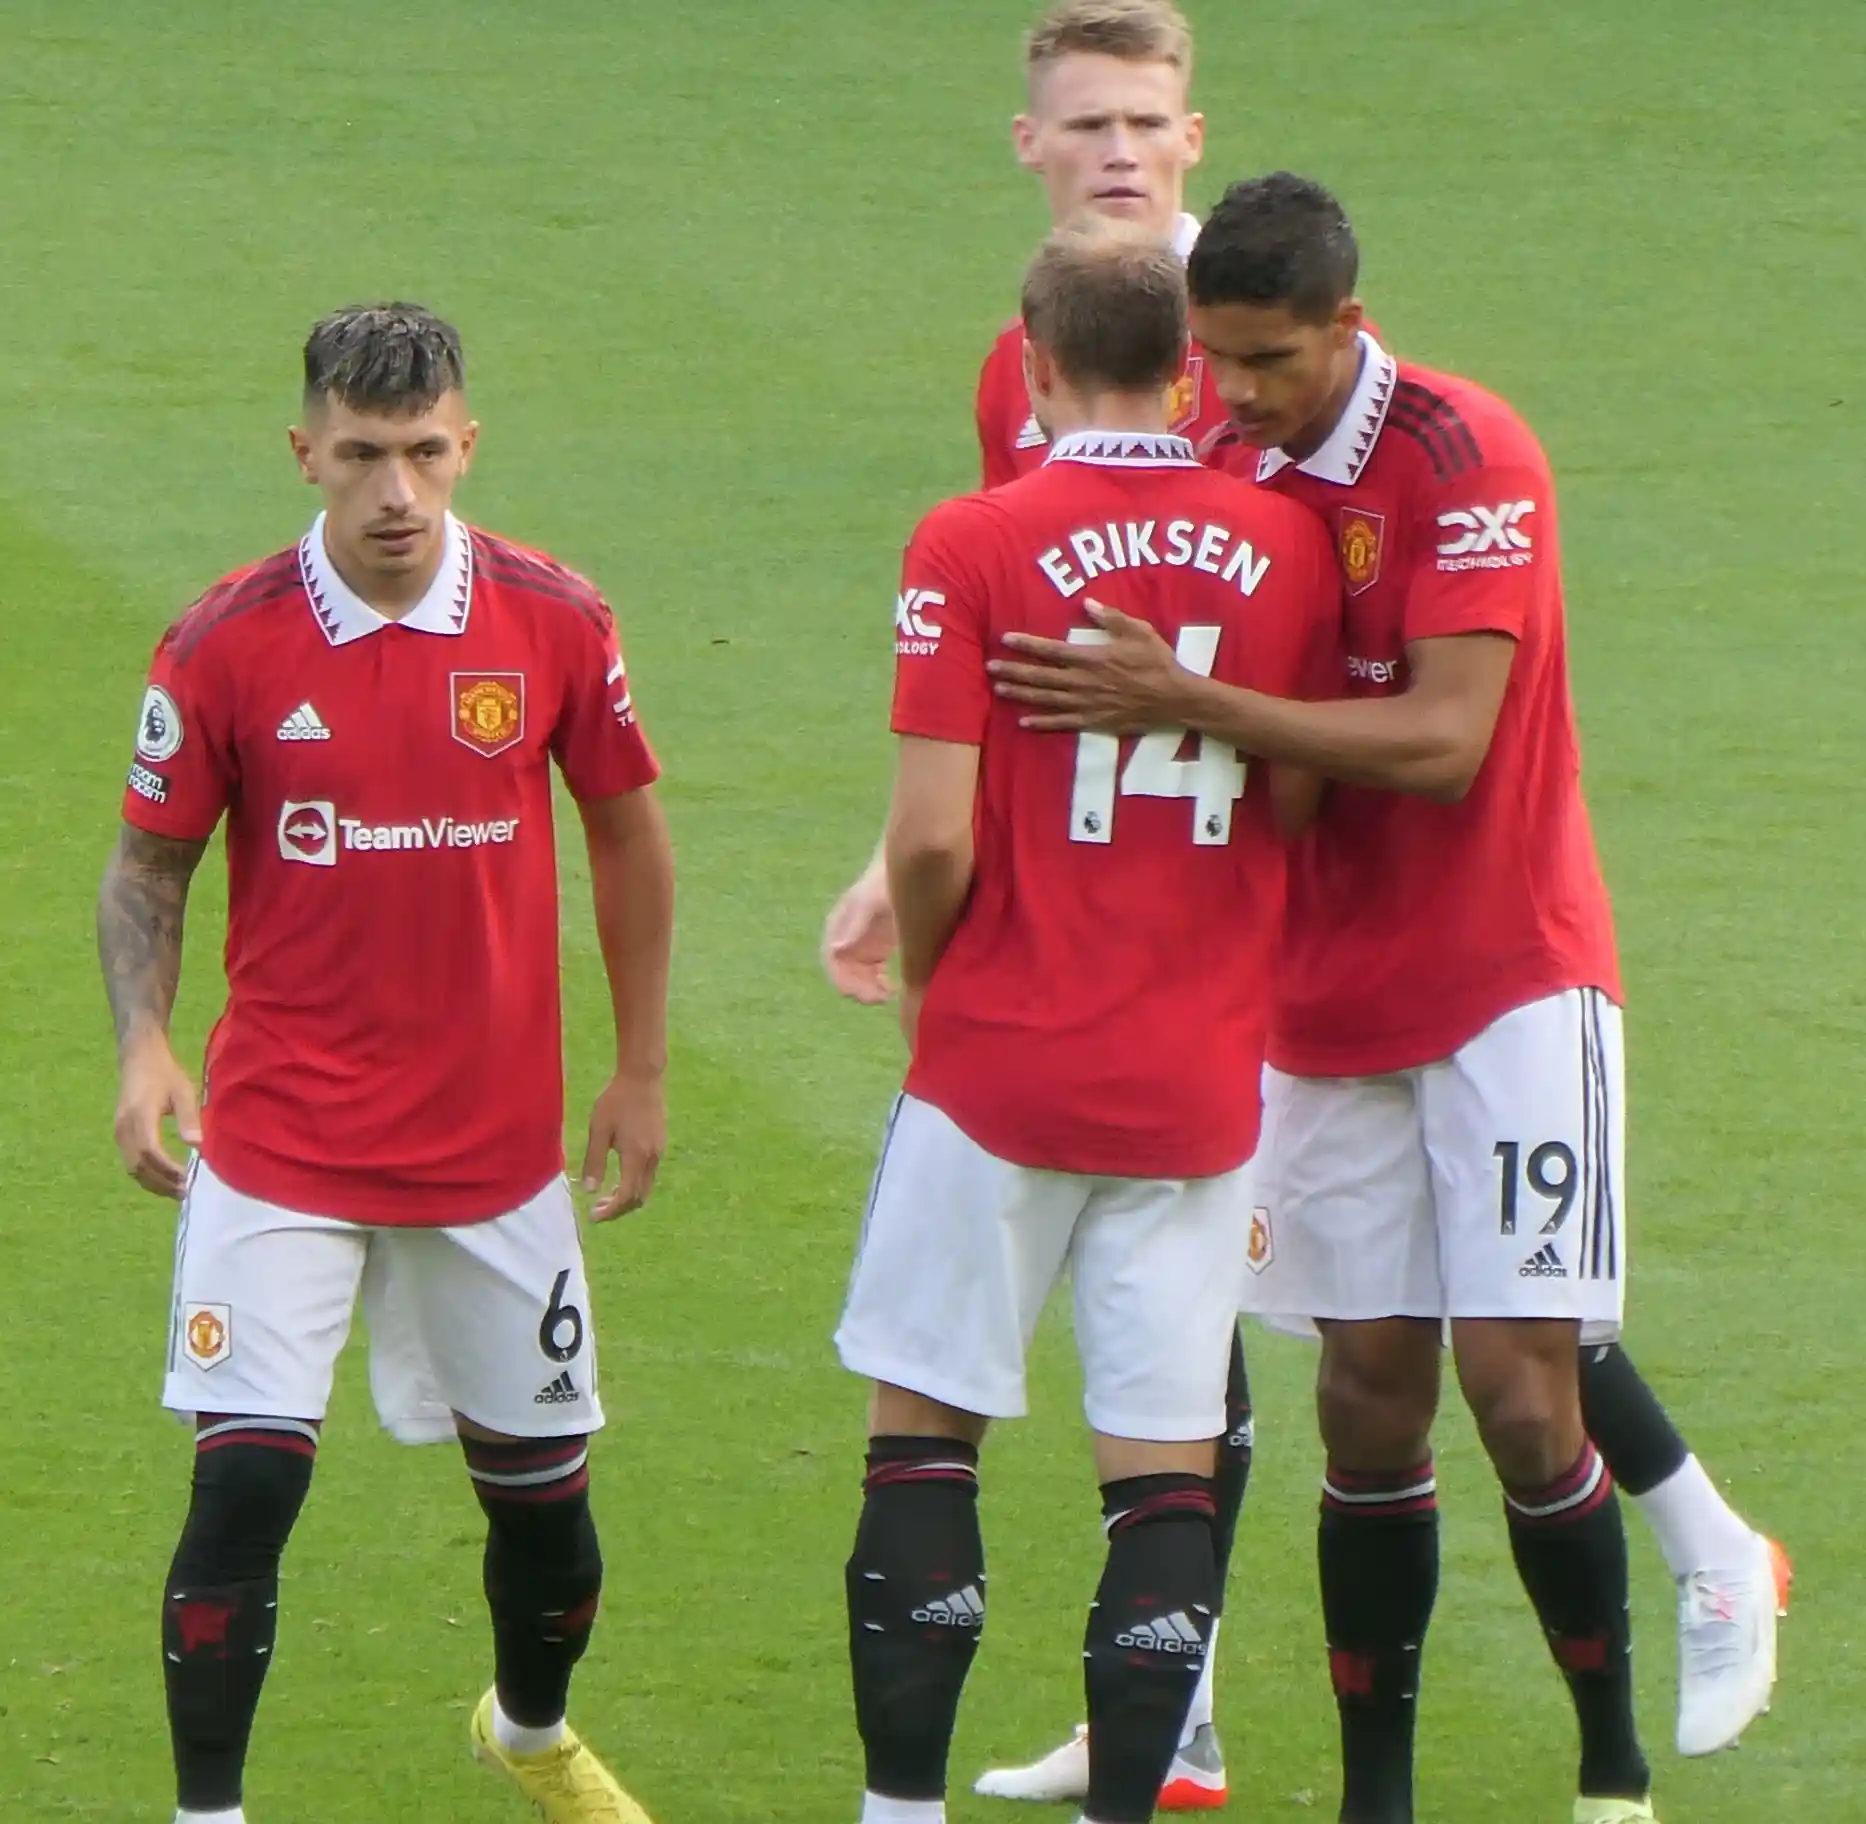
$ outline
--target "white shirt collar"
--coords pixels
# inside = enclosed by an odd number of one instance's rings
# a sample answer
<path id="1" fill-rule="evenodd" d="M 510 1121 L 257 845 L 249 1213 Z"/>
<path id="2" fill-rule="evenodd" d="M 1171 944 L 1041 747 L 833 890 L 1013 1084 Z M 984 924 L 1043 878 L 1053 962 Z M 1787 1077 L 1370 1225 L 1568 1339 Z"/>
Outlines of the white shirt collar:
<path id="1" fill-rule="evenodd" d="M 1398 364 L 1365 329 L 1360 332 L 1362 364 L 1357 383 L 1336 426 L 1318 450 L 1296 464 L 1302 472 L 1344 487 L 1357 482 L 1374 450 L 1393 395 Z M 1267 481 L 1295 460 L 1280 448 L 1261 452 L 1257 474 L 1258 482 Z"/>
<path id="2" fill-rule="evenodd" d="M 1183 437 L 1167 434 L 1087 429 L 1066 434 L 1053 442 L 1044 466 L 1063 460 L 1110 467 L 1146 467 L 1199 466 L 1193 445 Z"/>
<path id="3" fill-rule="evenodd" d="M 326 515 L 321 511 L 298 545 L 300 574 L 313 611 L 331 646 L 342 646 L 395 625 L 422 632 L 450 636 L 464 633 L 471 609 L 472 577 L 471 539 L 464 525 L 449 512 L 445 518 L 445 551 L 436 577 L 415 607 L 397 620 L 383 615 L 362 600 L 342 579 L 331 560 L 325 543 Z"/>
<path id="4" fill-rule="evenodd" d="M 1173 231 L 1171 244 L 1182 262 L 1188 260 L 1201 229 L 1199 218 L 1183 212 L 1177 219 Z"/>

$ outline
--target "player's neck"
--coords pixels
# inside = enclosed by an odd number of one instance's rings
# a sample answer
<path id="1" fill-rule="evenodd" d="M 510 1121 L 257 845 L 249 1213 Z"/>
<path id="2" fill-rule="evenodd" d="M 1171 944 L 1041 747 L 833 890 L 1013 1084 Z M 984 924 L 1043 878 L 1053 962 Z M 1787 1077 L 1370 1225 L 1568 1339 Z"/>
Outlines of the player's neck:
<path id="1" fill-rule="evenodd" d="M 1353 347 L 1345 351 L 1324 406 L 1298 436 L 1290 439 L 1283 447 L 1284 454 L 1296 462 L 1304 461 L 1322 447 L 1333 434 L 1346 412 L 1358 385 L 1366 352 L 1357 339 Z"/>
<path id="2" fill-rule="evenodd" d="M 1154 394 L 1127 394 L 1110 392 L 1052 401 L 1049 430 L 1052 440 L 1078 432 L 1134 433 L 1158 436 L 1170 435 L 1170 426 L 1162 399 Z"/>
<path id="3" fill-rule="evenodd" d="M 325 537 L 325 555 L 341 580 L 364 604 L 386 619 L 398 620 L 414 610 L 428 593 L 446 560 L 447 542 L 444 532 L 435 539 L 432 555 L 408 571 L 386 575 L 363 564 L 355 554 L 345 551 Z"/>

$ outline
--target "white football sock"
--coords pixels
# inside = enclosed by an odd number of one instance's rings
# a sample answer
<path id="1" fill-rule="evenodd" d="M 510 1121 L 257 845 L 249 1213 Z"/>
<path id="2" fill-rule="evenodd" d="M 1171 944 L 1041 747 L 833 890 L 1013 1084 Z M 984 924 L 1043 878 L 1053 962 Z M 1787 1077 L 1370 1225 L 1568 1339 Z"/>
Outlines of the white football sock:
<path id="1" fill-rule="evenodd" d="M 1656 1536 L 1673 1577 L 1682 1577 L 1703 1569 L 1731 1569 L 1743 1565 L 1754 1531 L 1727 1503 L 1695 1457 L 1691 1455 L 1671 1477 L 1645 1494 L 1634 1499 Z"/>
<path id="2" fill-rule="evenodd" d="M 495 1691 L 493 1700 L 491 1721 L 495 1740 L 509 1754 L 526 1757 L 544 1754 L 561 1743 L 566 1731 L 566 1723 L 562 1718 L 550 1726 L 528 1727 L 517 1723 L 505 1713 Z"/>
<path id="3" fill-rule="evenodd" d="M 865 1792 L 861 1824 L 946 1824 L 945 1801 L 911 1801 Z"/>
<path id="4" fill-rule="evenodd" d="M 247 1824 L 242 1806 L 228 1810 L 219 1810 L 208 1812 L 183 1809 L 177 1811 L 175 1824 Z"/>
<path id="5" fill-rule="evenodd" d="M 1203 1664 L 1179 1743 L 1181 1749 L 1189 1745 L 1200 1727 L 1211 1724 L 1214 1718 L 1214 1689 L 1216 1653 L 1221 1621 L 1215 1617 L 1212 1622 Z"/>

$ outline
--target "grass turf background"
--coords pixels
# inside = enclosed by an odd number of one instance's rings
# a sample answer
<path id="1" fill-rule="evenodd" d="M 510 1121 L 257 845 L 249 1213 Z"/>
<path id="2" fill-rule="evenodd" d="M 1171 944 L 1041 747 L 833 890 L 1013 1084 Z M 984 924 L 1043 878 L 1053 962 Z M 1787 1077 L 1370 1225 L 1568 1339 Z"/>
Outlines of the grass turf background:
<path id="1" fill-rule="evenodd" d="M 658 1815 L 674 1824 L 853 1817 L 860 1772 L 847 1711 L 839 1574 L 854 1509 L 860 1400 L 826 1345 L 897 1046 L 889 1020 L 833 1003 L 812 960 L 821 909 L 866 851 L 884 794 L 888 616 L 898 550 L 918 510 L 971 481 L 970 382 L 1042 219 L 1005 146 L 1023 9 L 984 0 L 518 4 L 155 7 L 137 0 L 0 0 L 0 630 L 10 737 L 0 758 L 0 1283 L 12 1315 L 0 1391 L 0 1817 L 166 1820 L 167 1769 L 153 1615 L 185 1491 L 187 1440 L 156 1411 L 170 1241 L 168 1212 L 125 1187 L 108 1140 L 113 1073 L 88 934 L 144 662 L 161 625 L 213 575 L 294 538 L 312 507 L 286 460 L 296 347 L 313 315 L 352 296 L 417 295 L 462 323 L 486 441 L 463 508 L 590 571 L 617 600 L 682 859 L 672 1154 L 652 1210 L 592 1244 L 613 1425 L 596 1456 L 611 1592 L 575 1713 Z M 1362 230 L 1366 296 L 1399 349 L 1495 385 L 1538 426 L 1561 478 L 1577 680 L 1597 823 L 1619 909 L 1630 985 L 1636 1262 L 1630 1342 L 1714 1472 L 1796 1551 L 1802 1580 L 1776 1711 L 1737 1756 L 1683 1766 L 1668 1753 L 1673 1653 L 1663 1567 L 1634 1523 L 1644 1709 L 1663 1815 L 1708 1824 L 1854 1812 L 1866 1776 L 1855 1462 L 1865 980 L 1858 959 L 1866 384 L 1856 349 L 1866 14 L 1841 0 L 1729 6 L 1290 0 L 1272 11 L 1203 3 L 1199 92 L 1213 122 L 1197 203 L 1234 175 L 1285 164 L 1330 180 Z M 289 1567 L 283 1633 L 248 1785 L 254 1824 L 515 1816 L 463 1754 L 465 1715 L 485 1680 L 476 1507 L 448 1454 L 401 1452 L 376 1433 L 353 1358 Z M 1571 1730 L 1462 1419 L 1443 1432 L 1447 1568 L 1422 1715 L 1422 1814 L 1456 1821 L 1565 1816 Z M 1315 1460 L 1302 1349 L 1256 1342 L 1260 1469 L 1238 1551 L 1219 1700 L 1240 1817 L 1333 1808 L 1332 1735 L 1310 1567 Z M 1065 1325 L 1041 1338 L 1037 1417 L 997 1439 L 986 1472 L 994 1615 L 955 1748 L 955 1775 L 1042 1747 L 1079 1713 L 1078 1620 L 1099 1551 Z M 599 1081 L 606 1005 L 572 855 L 566 944 L 574 1121 Z M 218 1004 L 219 864 L 198 884 L 179 1032 L 193 1051 Z"/>

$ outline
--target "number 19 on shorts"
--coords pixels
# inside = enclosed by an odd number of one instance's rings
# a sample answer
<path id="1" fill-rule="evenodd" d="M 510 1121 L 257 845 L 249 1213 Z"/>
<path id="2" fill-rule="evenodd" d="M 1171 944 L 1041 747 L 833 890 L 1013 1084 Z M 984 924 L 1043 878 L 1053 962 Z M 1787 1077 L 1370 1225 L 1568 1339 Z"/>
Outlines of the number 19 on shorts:
<path id="1" fill-rule="evenodd" d="M 1123 769 L 1118 736 L 1084 731 L 1078 738 L 1071 806 L 1070 835 L 1074 842 L 1107 844 L 1112 840 L 1117 797 L 1192 798 L 1192 840 L 1195 846 L 1222 846 L 1230 840 L 1234 804 L 1245 789 L 1246 769 L 1233 747 L 1201 734 L 1191 761 L 1176 757 L 1188 734 L 1184 729 L 1164 729 L 1142 736 Z M 1213 671 L 1221 629 L 1214 625 L 1186 625 L 1179 630 L 1175 655 L 1182 666 L 1198 676 L 1209 677 Z M 1069 634 L 1070 643 L 1103 644 L 1110 636 L 1099 628 L 1075 628 Z"/>

